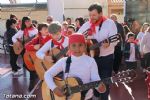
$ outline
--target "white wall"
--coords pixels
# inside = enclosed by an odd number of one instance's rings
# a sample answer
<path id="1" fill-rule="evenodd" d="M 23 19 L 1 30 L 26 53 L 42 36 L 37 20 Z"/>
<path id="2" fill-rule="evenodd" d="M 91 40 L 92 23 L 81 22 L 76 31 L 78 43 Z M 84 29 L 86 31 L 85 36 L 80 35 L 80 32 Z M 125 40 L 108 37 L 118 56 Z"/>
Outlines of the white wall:
<path id="1" fill-rule="evenodd" d="M 64 0 L 64 2 L 65 12 L 64 10 L 65 17 L 70 17 L 74 20 L 76 18 L 80 16 L 84 17 L 88 17 L 88 7 L 93 3 L 97 2 L 101 4 L 103 8 L 103 13 L 106 17 L 108 15 L 108 11 L 107 0 Z"/>

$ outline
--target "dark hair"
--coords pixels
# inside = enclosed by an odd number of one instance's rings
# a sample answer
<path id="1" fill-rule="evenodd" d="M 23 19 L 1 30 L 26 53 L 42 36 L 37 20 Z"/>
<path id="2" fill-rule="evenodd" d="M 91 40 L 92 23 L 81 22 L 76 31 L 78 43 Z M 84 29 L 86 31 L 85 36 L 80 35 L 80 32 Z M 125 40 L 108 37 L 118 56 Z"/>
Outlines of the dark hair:
<path id="1" fill-rule="evenodd" d="M 98 10 L 96 11 L 99 13 L 103 12 L 102 11 L 102 6 L 100 4 L 96 3 L 93 4 L 89 6 L 91 7 L 88 8 L 88 11 Z"/>
<path id="2" fill-rule="evenodd" d="M 10 14 L 10 19 L 12 19 L 17 16 L 13 14 Z"/>
<path id="3" fill-rule="evenodd" d="M 68 17 L 67 19 L 66 17 L 66 20 L 70 20 L 72 19 Z"/>
<path id="4" fill-rule="evenodd" d="M 133 37 L 135 37 L 135 34 L 134 33 L 130 33 L 126 35 L 129 35 L 127 36 L 128 38 Z"/>
<path id="5" fill-rule="evenodd" d="M 32 20 L 32 25 L 35 27 L 37 27 L 38 21 L 36 20 Z"/>
<path id="6" fill-rule="evenodd" d="M 38 21 L 36 20 L 32 20 L 32 23 L 38 24 Z"/>
<path id="7" fill-rule="evenodd" d="M 75 32 L 76 30 L 76 29 L 74 25 L 70 25 L 66 28 L 72 28 Z"/>
<path id="8" fill-rule="evenodd" d="M 131 32 L 130 28 L 126 25 L 123 26 L 125 35 L 127 35 L 128 32 Z"/>
<path id="9" fill-rule="evenodd" d="M 22 19 L 21 30 L 24 30 L 26 28 L 25 21 L 30 20 L 31 20 L 30 17 L 26 16 L 28 17 L 23 17 Z"/>
<path id="10" fill-rule="evenodd" d="M 6 22 L 6 26 L 7 32 L 11 27 L 11 25 L 16 23 L 18 22 L 14 19 L 8 19 Z"/>
<path id="11" fill-rule="evenodd" d="M 48 24 L 44 23 L 40 23 L 42 24 L 38 24 L 38 31 L 41 31 L 43 27 L 48 28 Z"/>
<path id="12" fill-rule="evenodd" d="M 84 23 L 84 19 L 82 17 L 78 17 L 78 19 L 77 17 L 75 21 L 77 21 L 78 20 L 81 27 Z"/>

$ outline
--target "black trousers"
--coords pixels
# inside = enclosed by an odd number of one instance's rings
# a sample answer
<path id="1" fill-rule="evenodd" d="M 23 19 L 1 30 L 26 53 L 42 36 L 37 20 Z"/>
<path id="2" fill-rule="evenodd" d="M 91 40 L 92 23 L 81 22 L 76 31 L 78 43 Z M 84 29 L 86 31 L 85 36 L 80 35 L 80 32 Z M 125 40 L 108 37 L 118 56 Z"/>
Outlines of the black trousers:
<path id="1" fill-rule="evenodd" d="M 107 56 L 101 57 L 96 57 L 95 60 L 98 66 L 98 71 L 101 79 L 107 78 L 112 76 L 113 64 L 114 59 L 114 55 L 112 54 Z M 101 99 L 102 100 L 108 100 L 109 90 L 109 85 L 108 84 L 104 84 L 106 85 L 106 89 L 107 89 L 105 93 L 99 93 L 95 90 L 94 89 L 94 94 L 96 97 L 100 97 Z"/>
<path id="2" fill-rule="evenodd" d="M 29 70 L 24 62 L 24 58 L 23 61 L 23 67 L 27 69 L 29 71 L 30 75 L 30 80 L 34 80 L 38 77 L 35 71 L 31 71 Z M 25 52 L 25 48 L 21 53 L 22 59 L 23 57 Z"/>
<path id="3" fill-rule="evenodd" d="M 150 51 L 148 54 L 147 52 L 144 56 L 144 61 L 145 59 L 144 63 L 145 61 L 145 67 L 147 67 L 145 68 L 150 67 Z"/>
<path id="4" fill-rule="evenodd" d="M 121 49 L 121 45 L 117 45 L 115 48 L 114 55 L 114 60 L 113 67 L 113 71 L 117 74 L 119 70 L 121 64 L 122 58 L 123 51 L 122 53 Z"/>
<path id="5" fill-rule="evenodd" d="M 10 54 L 9 52 L 10 58 L 10 64 L 12 68 L 13 69 L 11 70 L 16 72 L 18 70 L 17 67 L 18 66 L 17 63 L 18 55 L 16 55 L 14 51 L 12 46 L 9 46 Z"/>

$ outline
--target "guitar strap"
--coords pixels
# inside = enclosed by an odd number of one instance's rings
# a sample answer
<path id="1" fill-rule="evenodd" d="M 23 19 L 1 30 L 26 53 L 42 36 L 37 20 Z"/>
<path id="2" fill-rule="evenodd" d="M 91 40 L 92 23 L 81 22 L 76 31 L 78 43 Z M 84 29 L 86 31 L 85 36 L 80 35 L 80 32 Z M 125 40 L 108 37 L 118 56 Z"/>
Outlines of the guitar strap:
<path id="1" fill-rule="evenodd" d="M 55 97 L 52 91 L 50 90 L 49 89 L 50 92 L 51 100 L 55 100 Z M 54 46 L 54 43 L 52 41 L 51 44 L 51 50 Z M 53 51 L 50 52 L 52 52 L 52 56 L 54 56 L 53 53 Z"/>
<path id="2" fill-rule="evenodd" d="M 64 75 L 64 79 L 66 79 L 65 83 L 66 87 L 67 90 L 68 88 L 68 80 L 67 80 L 70 69 L 70 65 L 72 61 L 71 60 L 71 56 L 69 56 L 66 61 L 66 66 Z M 66 95 L 66 100 L 68 100 L 69 95 Z"/>
<path id="3" fill-rule="evenodd" d="M 67 80 L 68 74 L 70 70 L 70 65 L 72 61 L 71 60 L 71 56 L 69 56 L 66 61 L 66 63 L 65 74 L 64 74 L 66 79 L 65 83 L 67 88 L 68 84 Z M 87 89 L 86 91 L 82 91 L 81 94 L 81 100 L 84 100 L 85 96 L 88 91 Z M 68 96 L 66 96 L 66 100 L 68 100 L 68 97 L 67 99 Z M 66 76 L 66 74 L 67 74 L 67 75 Z"/>
<path id="4" fill-rule="evenodd" d="M 96 48 L 94 51 L 95 55 L 94 53 L 94 58 L 99 57 L 100 52 L 99 48 Z M 95 44 L 99 42 L 95 39 L 91 39 L 91 41 Z M 103 22 L 99 24 L 99 31 L 100 31 L 102 26 Z"/>
<path id="5" fill-rule="evenodd" d="M 71 61 L 71 56 L 69 56 L 66 61 L 66 64 L 65 73 L 69 73 Z"/>
<path id="6" fill-rule="evenodd" d="M 24 47 L 25 44 L 25 38 L 23 33 L 23 40 L 22 43 Z"/>

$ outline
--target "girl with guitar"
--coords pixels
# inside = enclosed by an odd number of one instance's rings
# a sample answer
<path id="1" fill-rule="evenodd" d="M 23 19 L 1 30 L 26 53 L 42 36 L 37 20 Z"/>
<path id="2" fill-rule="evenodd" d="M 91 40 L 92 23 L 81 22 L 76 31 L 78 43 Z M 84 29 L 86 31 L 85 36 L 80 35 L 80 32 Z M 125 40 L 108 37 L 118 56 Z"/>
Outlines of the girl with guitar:
<path id="1" fill-rule="evenodd" d="M 17 74 L 18 69 L 20 69 L 20 68 L 17 64 L 18 55 L 16 55 L 13 49 L 12 44 L 13 46 L 12 38 L 17 32 L 18 31 L 16 27 L 17 25 L 17 21 L 14 19 L 8 19 L 6 22 L 6 26 L 7 32 L 6 30 L 7 36 L 6 34 L 7 38 L 7 42 L 9 45 L 10 54 L 9 52 L 10 56 L 10 64 L 12 68 L 13 73 L 14 75 Z"/>
<path id="2" fill-rule="evenodd" d="M 36 54 L 35 56 L 36 51 L 40 49 L 45 43 L 51 39 L 51 36 L 48 31 L 48 24 L 44 23 L 40 24 L 38 26 L 38 33 L 39 31 L 38 35 L 25 45 L 26 52 L 24 56 L 24 60 L 27 66 L 30 71 L 35 71 L 34 62 L 35 58 L 36 60 Z"/>
<path id="3" fill-rule="evenodd" d="M 64 79 L 67 79 L 69 77 L 76 77 L 80 78 L 83 83 L 83 84 L 95 81 L 100 80 L 100 78 L 98 72 L 97 65 L 94 59 L 93 58 L 86 55 L 84 53 L 86 49 L 86 44 L 84 36 L 82 34 L 74 33 L 76 34 L 72 34 L 69 38 L 69 49 L 71 53 L 71 56 L 69 57 L 65 57 L 61 59 L 46 72 L 44 78 L 45 76 L 45 80 L 48 86 L 54 93 L 55 94 L 60 97 L 63 97 L 64 95 L 63 91 L 61 87 L 57 87 L 53 79 L 57 74 L 63 71 L 64 73 Z M 78 100 L 91 100 L 91 93 L 85 91 L 81 93 L 81 99 L 75 99 Z M 101 87 L 102 92 L 106 91 L 104 90 L 106 89 L 104 84 L 102 83 L 100 87 Z M 67 66 L 67 61 L 69 61 L 70 59 L 70 66 Z M 66 69 L 68 69 L 67 73 L 66 70 Z M 76 98 L 78 98 L 77 96 Z"/>
<path id="4" fill-rule="evenodd" d="M 29 42 L 25 45 L 25 49 L 28 51 L 36 51 L 40 49 L 40 47 L 42 47 L 47 41 L 51 39 L 51 36 L 48 31 L 48 25 L 44 23 L 43 24 L 39 24 L 38 27 L 38 31 L 39 33 L 37 34 L 39 35 L 34 38 Z"/>
<path id="5" fill-rule="evenodd" d="M 15 50 L 15 45 L 18 49 L 22 44 L 22 50 L 20 50 L 20 54 L 22 55 L 23 58 L 25 51 L 24 46 L 26 42 L 30 40 L 30 38 L 33 38 L 36 34 L 37 36 L 38 30 L 37 29 L 33 27 L 30 17 L 23 17 L 22 19 L 22 23 L 21 28 L 12 38 L 13 43 L 15 44 L 14 48 Z M 34 80 L 35 78 L 35 73 L 29 71 L 30 73 L 30 80 Z M 23 67 L 27 69 L 26 65 L 24 64 L 26 63 L 23 63 Z"/>

